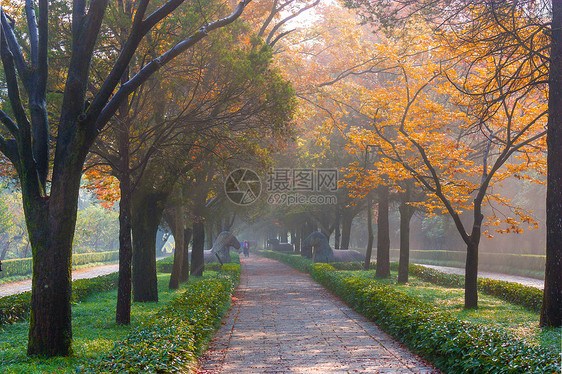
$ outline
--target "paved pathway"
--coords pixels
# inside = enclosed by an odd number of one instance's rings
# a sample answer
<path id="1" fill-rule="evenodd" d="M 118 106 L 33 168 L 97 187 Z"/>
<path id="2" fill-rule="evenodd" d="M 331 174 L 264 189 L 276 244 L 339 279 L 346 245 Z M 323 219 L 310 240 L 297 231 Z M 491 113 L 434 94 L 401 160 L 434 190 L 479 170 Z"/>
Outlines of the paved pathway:
<path id="1" fill-rule="evenodd" d="M 538 279 L 519 276 L 499 273 L 495 273 L 482 271 L 478 271 L 478 278 L 488 278 L 505 281 L 519 283 L 528 286 L 535 287 L 540 289 L 544 289 L 544 281 Z M 418 264 L 423 266 L 441 271 L 448 274 L 460 274 L 464 276 L 465 270 L 461 268 L 441 266 L 430 265 L 422 264 Z"/>
<path id="2" fill-rule="evenodd" d="M 72 280 L 91 278 L 112 273 L 118 271 L 118 264 L 111 264 L 107 265 L 103 265 L 95 267 L 80 269 L 72 271 Z M 0 297 L 2 297 L 25 292 L 27 291 L 31 291 L 31 287 L 32 281 L 30 279 L 14 282 L 0 284 Z"/>
<path id="3" fill-rule="evenodd" d="M 241 284 L 233 296 L 233 305 L 222 326 L 215 336 L 206 354 L 200 361 L 200 373 L 210 374 L 309 373 L 439 373 L 399 344 L 375 325 L 351 309 L 308 276 L 274 260 L 253 256 L 248 259 L 242 259 L 242 275 Z"/>

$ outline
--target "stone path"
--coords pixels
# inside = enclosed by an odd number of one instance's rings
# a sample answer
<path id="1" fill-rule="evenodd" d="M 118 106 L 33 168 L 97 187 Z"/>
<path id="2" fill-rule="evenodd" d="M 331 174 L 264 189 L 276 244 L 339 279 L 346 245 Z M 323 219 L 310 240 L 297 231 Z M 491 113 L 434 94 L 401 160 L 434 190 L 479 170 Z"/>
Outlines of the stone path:
<path id="1" fill-rule="evenodd" d="M 279 262 L 272 260 L 253 256 L 248 259 L 242 258 L 242 275 L 241 284 L 233 296 L 233 305 L 205 355 L 200 361 L 200 374 L 306 373 L 438 373 L 439 372 L 406 349 L 368 320 L 355 312 L 309 277 Z"/>
<path id="2" fill-rule="evenodd" d="M 506 281 L 511 282 L 519 283 L 528 286 L 535 287 L 540 289 L 544 289 L 544 281 L 538 279 L 519 276 L 499 273 L 495 273 L 482 271 L 478 271 L 478 278 L 487 278 Z M 429 265 L 423 264 L 419 264 L 419 265 L 438 270 L 448 274 L 457 274 L 464 275 L 465 270 L 461 268 L 441 266 Z"/>
<path id="3" fill-rule="evenodd" d="M 116 272 L 118 271 L 118 264 L 111 264 L 107 265 L 103 265 L 95 267 L 80 269 L 72 271 L 72 280 L 91 278 Z M 27 291 L 31 291 L 31 286 L 32 282 L 31 279 L 14 282 L 0 284 L 0 297 L 2 297 L 25 292 Z"/>

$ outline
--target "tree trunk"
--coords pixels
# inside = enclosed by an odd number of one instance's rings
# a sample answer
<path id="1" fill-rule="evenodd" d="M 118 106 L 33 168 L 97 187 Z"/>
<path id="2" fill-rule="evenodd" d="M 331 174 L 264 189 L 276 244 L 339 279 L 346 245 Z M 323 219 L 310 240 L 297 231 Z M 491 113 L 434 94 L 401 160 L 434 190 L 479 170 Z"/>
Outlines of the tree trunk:
<path id="1" fill-rule="evenodd" d="M 11 242 L 9 241 L 8 240 L 4 247 L 0 256 L 0 262 L 4 259 L 9 249 Z"/>
<path id="2" fill-rule="evenodd" d="M 192 235 L 192 231 L 189 227 L 184 230 L 184 250 L 183 261 L 179 277 L 179 282 L 182 283 L 189 281 L 189 270 L 190 272 L 189 264 L 188 247 L 191 240 Z"/>
<path id="3" fill-rule="evenodd" d="M 199 219 L 194 219 L 193 228 L 193 240 L 191 262 L 191 276 L 202 276 L 204 271 L 204 254 L 205 232 L 205 227 L 204 222 L 202 217 L 196 217 Z"/>
<path id="4" fill-rule="evenodd" d="M 119 132 L 119 186 L 120 190 L 119 217 L 119 262 L 118 291 L 116 307 L 116 324 L 130 325 L 131 299 L 131 281 L 132 271 L 131 267 L 132 255 L 131 220 L 131 187 L 129 143 L 130 142 L 129 123 L 126 117 L 127 110 L 125 106 L 120 113 L 121 118 Z M 128 77 L 128 72 L 123 76 Z"/>
<path id="5" fill-rule="evenodd" d="M 349 249 L 350 243 L 350 238 L 353 220 L 354 219 L 354 215 L 344 211 L 343 215 L 342 213 L 341 222 L 342 229 L 341 236 L 341 240 L 340 247 L 343 249 Z"/>
<path id="6" fill-rule="evenodd" d="M 414 208 L 406 203 L 406 201 L 403 201 L 399 208 L 400 214 L 400 247 L 399 264 L 398 283 L 407 283 L 408 281 L 409 255 L 410 245 L 410 222 L 414 212 Z"/>
<path id="7" fill-rule="evenodd" d="M 279 239 L 281 243 L 287 243 L 288 241 L 288 231 L 284 228 L 283 228 L 280 234 L 280 239 Z"/>
<path id="8" fill-rule="evenodd" d="M 334 241 L 334 249 L 340 249 L 340 244 L 341 234 L 340 227 L 341 215 L 339 211 L 337 211 L 336 214 L 336 218 L 334 226 L 334 236 L 335 234 Z"/>
<path id="9" fill-rule="evenodd" d="M 185 250 L 184 235 L 184 226 L 185 226 L 183 210 L 181 203 L 176 203 L 174 207 L 175 212 L 174 216 L 175 220 L 174 224 L 175 228 L 174 232 L 175 234 L 174 238 L 175 242 L 174 259 L 169 284 L 169 289 L 178 289 L 180 281 L 180 275 L 182 271 L 183 262 Z M 178 193 L 180 194 L 180 202 L 181 200 L 181 188 Z"/>
<path id="10" fill-rule="evenodd" d="M 216 226 L 216 230 L 217 234 L 221 234 L 219 233 L 222 232 L 222 226 L 220 220 L 219 220 L 215 223 L 217 224 L 209 223 L 205 226 L 205 231 L 206 245 L 209 249 L 213 246 L 214 238 L 214 232 L 213 227 Z"/>
<path id="11" fill-rule="evenodd" d="M 373 238 L 372 215 L 372 198 L 370 193 L 368 193 L 367 198 L 367 219 L 368 241 L 366 251 L 364 266 L 364 270 L 369 270 L 371 261 L 373 242 L 374 238 Z"/>
<path id="12" fill-rule="evenodd" d="M 477 289 L 478 267 L 478 243 L 471 242 L 467 247 L 467 251 L 465 271 L 465 309 L 477 309 L 478 305 L 478 293 Z"/>
<path id="13" fill-rule="evenodd" d="M 380 186 L 378 193 L 379 202 L 378 207 L 377 232 L 377 254 L 376 273 L 376 277 L 382 278 L 386 278 L 390 277 L 390 244 L 389 221 L 389 190 L 388 186 Z"/>
<path id="14" fill-rule="evenodd" d="M 307 219 L 304 223 L 302 227 L 302 240 L 304 240 L 314 231 L 311 224 Z M 309 258 L 312 258 L 312 248 L 311 246 L 307 246 L 301 245 L 301 256 Z"/>
<path id="15" fill-rule="evenodd" d="M 154 302 L 158 301 L 157 281 L 156 272 L 156 258 L 155 247 L 156 235 L 163 212 L 163 208 L 167 195 L 160 193 L 146 193 L 138 192 L 134 194 L 132 201 L 132 225 L 133 247 L 133 300 L 136 302 Z"/>
<path id="16" fill-rule="evenodd" d="M 69 356 L 72 352 L 71 343 L 72 339 L 71 316 L 71 268 L 72 246 L 76 221 L 78 196 L 81 176 L 81 156 L 69 155 L 64 164 L 55 169 L 51 191 L 51 198 L 33 198 L 38 195 L 36 191 L 30 191 L 30 186 L 22 177 L 22 195 L 27 227 L 33 254 L 33 269 L 30 324 L 27 355 L 48 356 Z"/>
<path id="17" fill-rule="evenodd" d="M 116 324 L 130 325 L 131 297 L 131 277 L 132 271 L 131 267 L 132 253 L 131 226 L 131 190 L 130 181 L 128 173 L 122 173 L 120 180 L 120 190 L 121 194 L 119 206 L 119 222 L 120 226 L 119 233 L 119 268 L 118 289 L 116 311 Z M 128 160 L 127 162 L 127 171 L 128 169 Z"/>
<path id="18" fill-rule="evenodd" d="M 562 1 L 552 1 L 552 10 L 551 43 L 549 79 L 549 91 L 547 137 L 548 152 L 547 157 L 547 198 L 546 209 L 547 213 L 546 222 L 547 229 L 546 248 L 546 261 L 543 303 L 541 311 L 540 326 L 547 327 L 562 327 L 562 167 L 562 42 Z"/>
<path id="19" fill-rule="evenodd" d="M 294 245 L 294 249 L 296 253 L 300 253 L 301 251 L 302 230 L 302 226 L 297 226 L 295 229 L 295 236 Z"/>

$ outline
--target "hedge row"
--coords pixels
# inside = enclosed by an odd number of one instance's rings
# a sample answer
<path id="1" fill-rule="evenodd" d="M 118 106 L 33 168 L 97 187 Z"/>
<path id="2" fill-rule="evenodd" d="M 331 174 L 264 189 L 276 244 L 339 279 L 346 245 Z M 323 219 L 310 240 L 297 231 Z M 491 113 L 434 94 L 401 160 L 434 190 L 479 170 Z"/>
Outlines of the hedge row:
<path id="1" fill-rule="evenodd" d="M 156 266 L 157 268 L 157 272 L 162 273 L 171 273 L 173 265 L 174 258 L 173 254 L 157 262 Z M 217 262 L 218 263 L 213 263 L 205 264 L 205 270 L 214 271 L 221 271 L 221 264 Z M 231 258 L 233 263 L 240 263 L 239 255 L 232 253 Z"/>
<path id="2" fill-rule="evenodd" d="M 222 318 L 230 306 L 230 297 L 240 277 L 240 264 L 224 264 L 220 273 L 211 278 L 204 279 L 189 286 L 183 294 L 175 299 L 167 306 L 154 315 L 150 320 L 131 332 L 124 341 L 117 343 L 109 353 L 100 359 L 93 362 L 84 371 L 90 373 L 110 373 L 123 372 L 146 373 L 166 373 L 189 372 L 195 368 L 196 358 L 205 348 L 213 333 L 220 324 Z"/>
<path id="3" fill-rule="evenodd" d="M 514 282 L 510 282 L 485 278 L 478 278 L 478 288 L 482 293 L 496 297 L 514 304 L 520 305 L 536 312 L 540 312 L 543 298 L 543 291 L 535 287 L 526 286 Z M 464 276 L 456 274 L 447 274 L 437 270 L 418 265 L 409 265 L 409 273 L 418 278 L 445 287 L 464 288 Z"/>
<path id="4" fill-rule="evenodd" d="M 484 270 L 506 272 L 517 275 L 527 275 L 524 273 L 533 273 L 544 274 L 546 257 L 545 255 L 514 254 L 481 252 L 479 255 L 480 268 Z M 412 261 L 425 262 L 430 262 L 433 264 L 451 264 L 455 263 L 464 264 L 466 259 L 466 251 L 432 250 L 410 250 L 410 258 Z M 399 258 L 399 249 L 391 249 L 391 258 L 395 260 Z"/>
<path id="5" fill-rule="evenodd" d="M 25 258 L 21 259 L 11 259 L 2 261 L 2 270 L 0 273 L 0 278 L 19 275 L 28 275 L 32 273 L 32 258 Z M 89 253 L 73 254 L 72 259 L 72 265 L 75 266 L 93 263 L 104 262 L 118 261 L 119 257 L 119 251 L 109 251 L 105 252 L 95 252 Z"/>
<path id="6" fill-rule="evenodd" d="M 348 274 L 337 272 L 330 264 L 314 264 L 311 269 L 311 276 L 330 290 L 359 312 L 375 322 L 382 328 L 416 352 L 432 362 L 443 371 L 453 373 L 556 373 L 560 365 L 560 358 L 547 350 L 531 346 L 500 329 L 483 326 L 460 320 L 428 303 L 407 295 L 375 280 L 358 277 Z"/>
<path id="7" fill-rule="evenodd" d="M 331 264 L 311 264 L 310 260 L 288 255 L 281 256 L 263 252 L 265 256 L 277 258 L 286 263 L 298 263 L 300 268 L 307 268 L 312 277 L 334 293 L 356 310 L 375 322 L 382 328 L 445 372 L 456 373 L 556 373 L 560 366 L 560 357 L 538 347 L 531 346 L 500 329 L 483 326 L 461 320 L 429 303 L 408 295 L 378 281 L 348 273 L 338 272 Z"/>
<path id="8" fill-rule="evenodd" d="M 19 294 L 7 296 L 0 298 L 0 325 L 14 323 L 28 318 L 31 307 L 31 293 L 30 291 Z M 117 287 L 118 279 L 118 272 L 94 278 L 77 280 L 72 282 L 72 301 L 77 302 L 81 301 L 94 293 L 114 289 Z"/>

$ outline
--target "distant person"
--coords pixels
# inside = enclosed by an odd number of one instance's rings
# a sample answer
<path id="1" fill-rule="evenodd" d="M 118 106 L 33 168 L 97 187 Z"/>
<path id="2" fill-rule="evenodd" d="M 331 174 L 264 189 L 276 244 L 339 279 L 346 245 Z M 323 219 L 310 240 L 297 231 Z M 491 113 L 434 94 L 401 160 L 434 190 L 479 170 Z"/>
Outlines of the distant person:
<path id="1" fill-rule="evenodd" d="M 249 245 L 248 241 L 244 241 L 243 244 L 243 252 L 245 257 L 249 257 Z"/>

